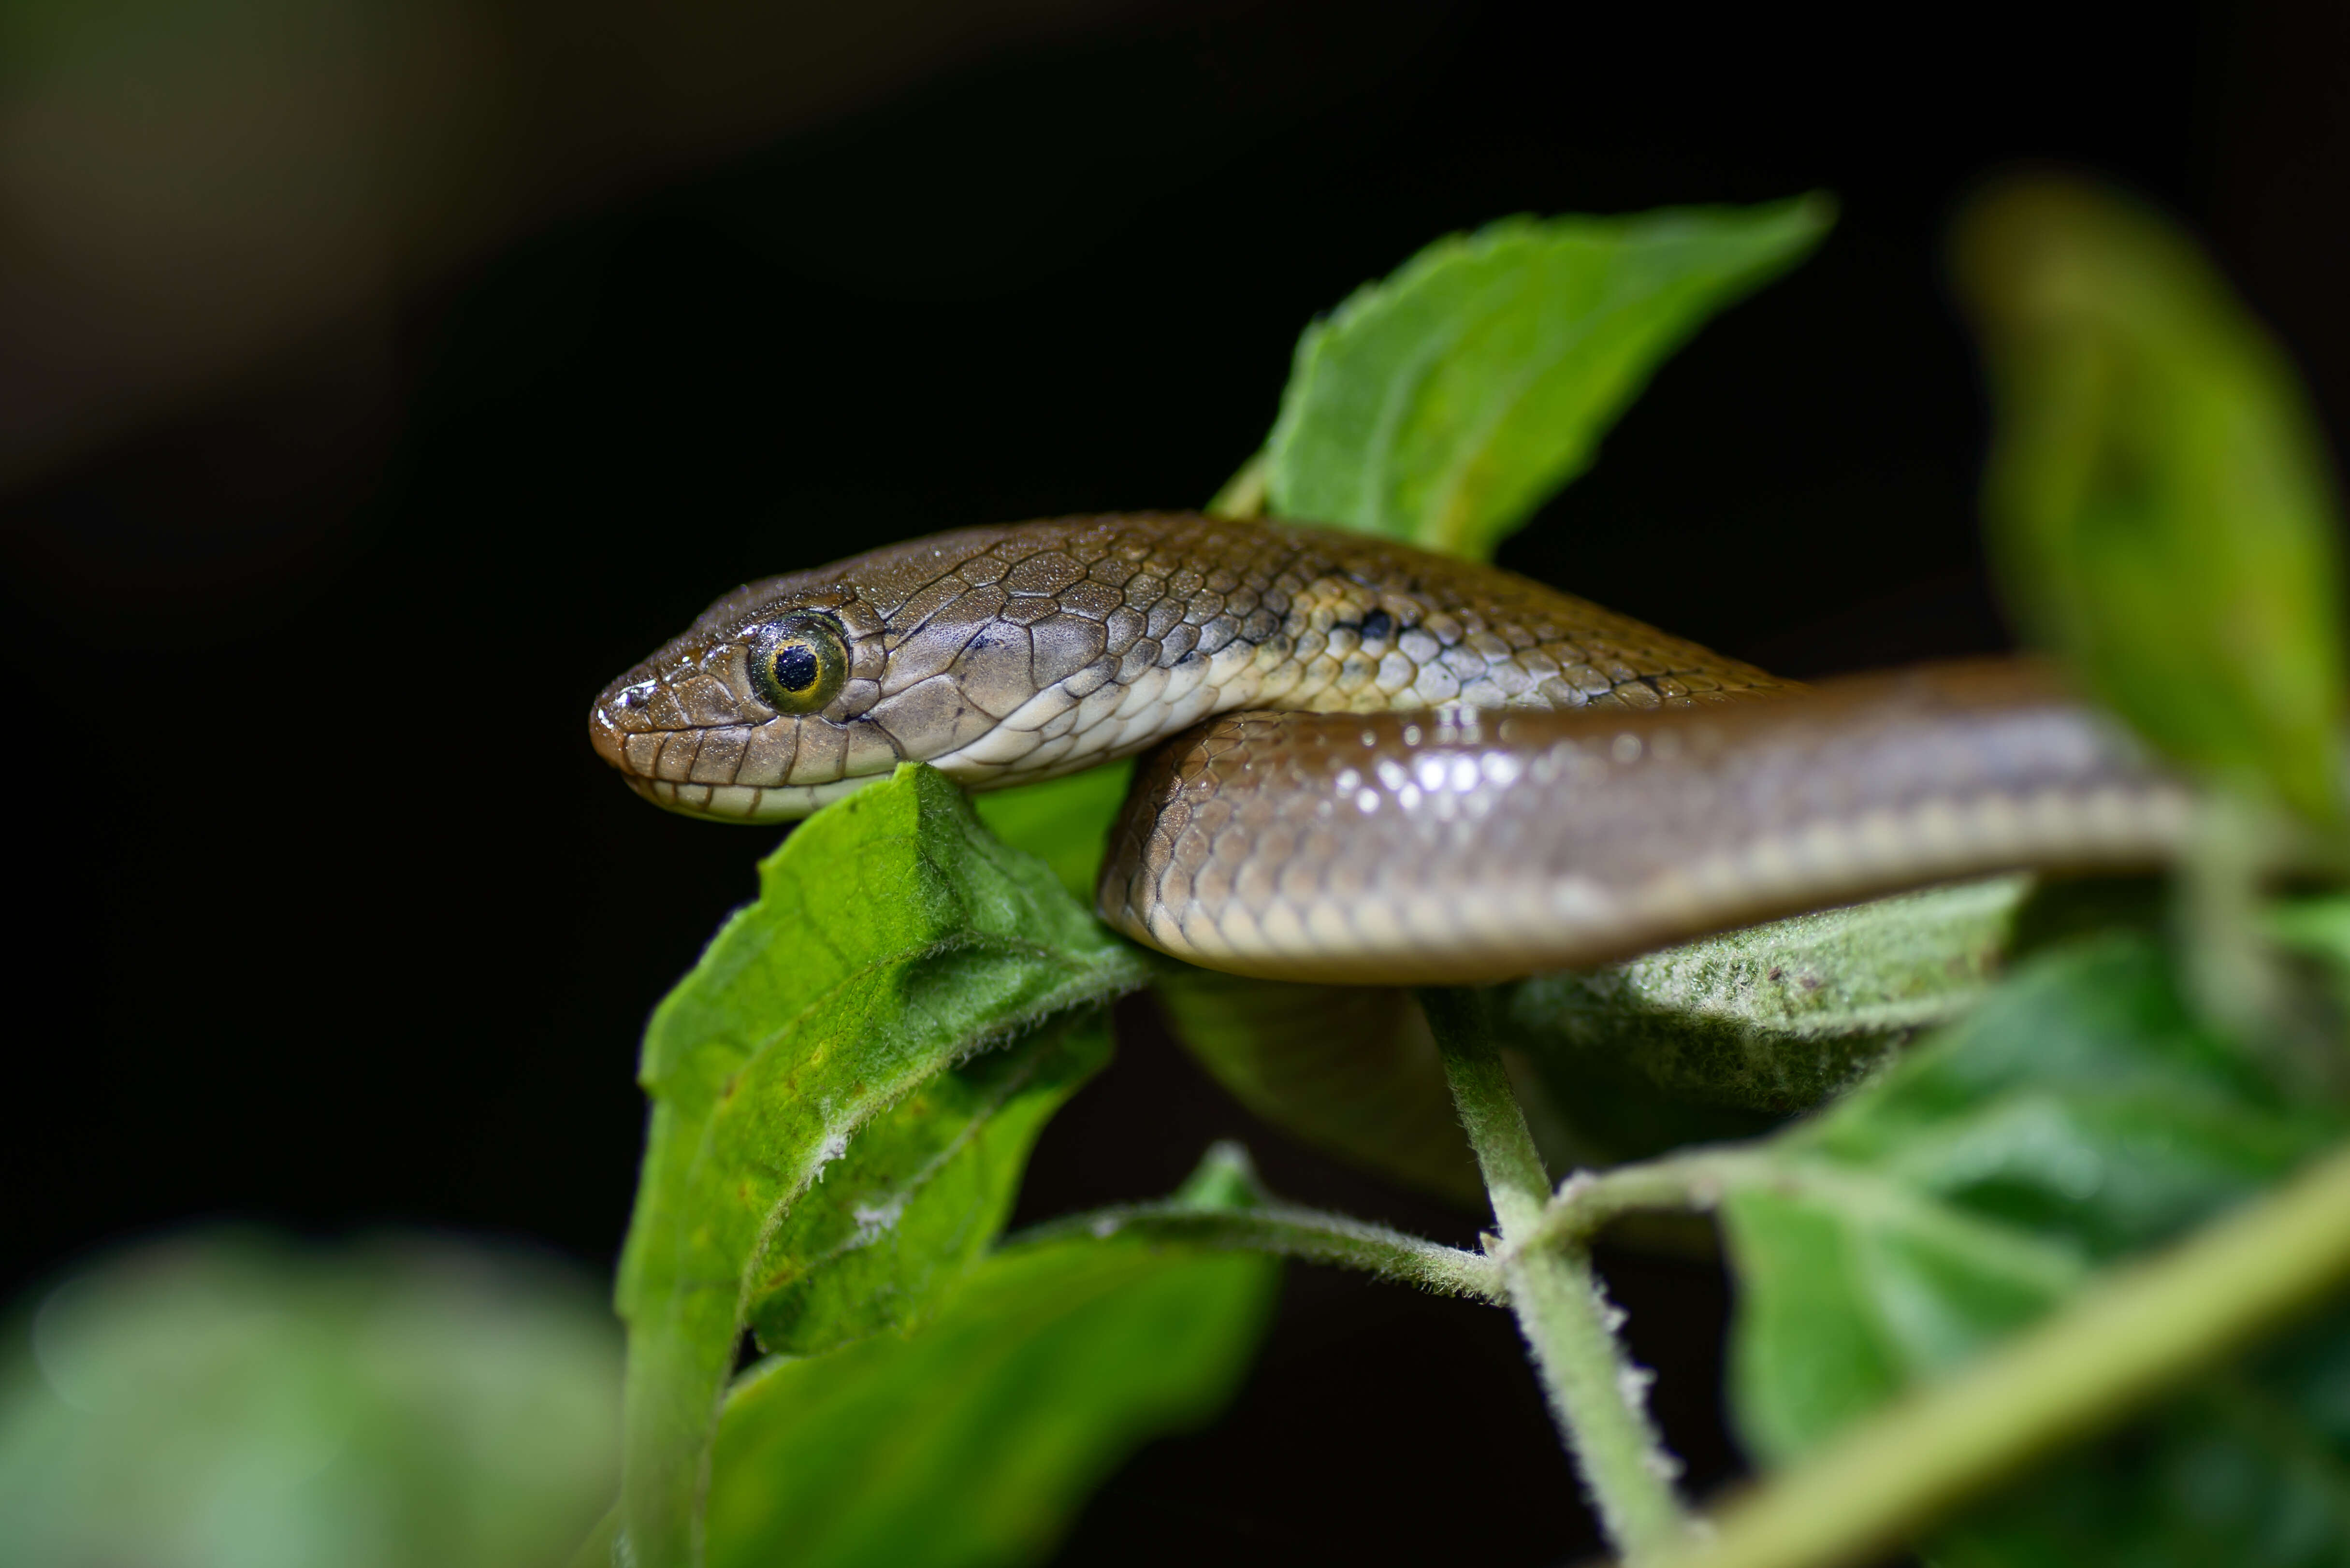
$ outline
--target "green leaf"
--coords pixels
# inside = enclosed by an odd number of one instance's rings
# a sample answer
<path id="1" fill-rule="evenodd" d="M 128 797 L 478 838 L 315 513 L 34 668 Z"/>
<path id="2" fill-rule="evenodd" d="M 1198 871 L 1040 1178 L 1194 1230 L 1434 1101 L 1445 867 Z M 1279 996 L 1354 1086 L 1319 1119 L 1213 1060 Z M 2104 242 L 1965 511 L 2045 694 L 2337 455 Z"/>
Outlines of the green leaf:
<path id="1" fill-rule="evenodd" d="M 1388 279 L 1366 286 L 1304 334 L 1268 448 L 1265 478 L 1275 514 L 1388 535 L 1446 553 L 1483 560 L 1555 491 L 1590 465 L 1601 435 L 1637 395 L 1659 363 L 1708 317 L 1794 264 L 1822 238 L 1834 218 L 1830 202 L 1817 195 L 1754 208 L 1691 208 L 1612 218 L 1509 219 L 1430 244 Z"/>
<path id="2" fill-rule="evenodd" d="M 1035 1562 L 1046 1555 L 1093 1488 L 1149 1437 L 1201 1426 L 1226 1404 L 1243 1378 L 1280 1275 L 1277 1261 L 1262 1257 L 1090 1237 L 1008 1247 L 980 1266 L 943 1313 L 915 1336 L 882 1335 L 813 1359 L 772 1359 L 744 1375 L 727 1403 L 718 1441 L 709 1519 L 711 1568 L 744 1568 L 785 1562 L 800 1568 L 970 1568 Z"/>
<path id="3" fill-rule="evenodd" d="M 1501 988 L 1496 1017 L 1509 1042 L 1530 1052 L 1556 1083 L 1596 1073 L 1611 1077 L 1627 1066 L 1656 1087 L 1681 1099 L 1782 1115 L 1810 1108 L 1847 1087 L 1918 1031 L 1961 1016 L 1991 986 L 2009 948 L 2017 915 L 2033 887 L 2031 877 L 2019 875 L 1951 886 L 1767 923 L 1592 970 L 1541 975 Z"/>
<path id="4" fill-rule="evenodd" d="M 1046 866 L 989 837 L 961 791 L 933 770 L 911 765 L 807 820 L 761 867 L 761 899 L 729 919 L 691 972 L 656 1010 L 646 1036 L 641 1079 L 656 1106 L 617 1295 L 629 1331 L 624 1513 L 637 1563 L 654 1568 L 694 1562 L 697 1513 L 716 1416 L 771 1240 L 868 1126 L 955 1065 L 1065 1011 L 1094 1006 L 1142 981 L 1141 960 L 1066 898 Z M 961 1247 L 970 1235 L 936 1211 L 924 1218 L 923 1234 Z M 902 1245 L 889 1270 L 899 1280 L 917 1277 L 921 1261 Z"/>
<path id="5" fill-rule="evenodd" d="M 980 818 L 1002 842 L 1044 858 L 1066 888 L 1087 909 L 1093 908 L 1096 886 L 1109 832 L 1126 795 L 1134 763 L 1129 757 L 1058 779 L 978 794 L 973 799 Z"/>
<path id="6" fill-rule="evenodd" d="M 1981 337 L 1997 409 L 1984 507 L 2008 601 L 2029 635 L 2064 656 L 2092 689 L 2165 752 L 2198 768 L 2268 792 L 2314 819 L 2339 824 L 2345 813 L 2340 737 L 2346 700 L 2336 504 L 2316 425 L 2288 362 L 2204 258 L 2161 219 L 2094 185 L 2046 178 L 2008 183 L 1975 205 L 1956 236 L 1958 274 Z"/>
<path id="7" fill-rule="evenodd" d="M 1497 987 L 1492 1014 L 1499 1043 L 1525 1054 L 1540 1083 L 1519 1083 L 1545 1154 L 1556 1167 L 1608 1165 L 1688 1143 L 1753 1135 L 1846 1089 L 1922 1029 L 1957 1018 L 1984 994 L 2003 960 L 2033 879 L 2011 876 L 1781 920 L 1594 970 L 1550 973 Z M 1305 1142 L 1410 1186 L 1482 1206 L 1484 1196 L 1425 1023 L 1405 995 L 1392 989 L 1298 985 L 1173 968 L 1153 982 L 1175 1033 L 1213 1076 L 1255 1114 Z"/>
<path id="8" fill-rule="evenodd" d="M 0 1373 L 0 1536 L 16 1568 L 116 1563 L 175 1568 L 516 1568 L 558 1564 L 618 1484 L 619 1338 L 592 1284 L 531 1257 L 434 1240 L 383 1239 L 333 1251 L 305 1251 L 255 1233 L 184 1236 L 117 1256 L 70 1278 L 16 1321 Z"/>
<path id="9" fill-rule="evenodd" d="M 862 1128 L 844 1156 L 787 1212 L 755 1265 L 749 1317 L 763 1348 L 809 1355 L 882 1330 L 912 1327 L 943 1301 L 1008 1219 L 1033 1143 L 1052 1114 L 1110 1057 L 1107 1013 L 1096 1011 L 1052 1023 L 1026 1038 L 934 1077 Z"/>
<path id="10" fill-rule="evenodd" d="M 1452 1104 L 1435 1043 L 1409 992 L 1392 988 L 1306 985 L 1248 978 L 1169 965 L 1152 987 L 1174 1033 L 1213 1078 L 1253 1113 L 1312 1147 L 1411 1186 L 1482 1209 L 1485 1190 Z"/>
<path id="11" fill-rule="evenodd" d="M 1967 1019 L 1936 1036 L 1834 1108 L 1772 1141 L 1769 1179 L 1733 1189 L 1722 1208 L 1741 1300 L 1733 1340 L 1732 1400 L 1742 1430 L 1762 1458 L 1783 1463 L 1911 1385 L 1939 1376 L 2064 1301 L 2099 1267 L 2168 1240 L 2258 1192 L 2346 1130 L 2339 1111 L 2282 1091 L 2251 1054 L 2216 1034 L 2183 1004 L 2158 943 L 2126 931 L 2054 949 L 2025 964 Z M 2275 1460 L 2279 1437 L 2350 1466 L 2350 1449 L 2298 1417 L 2263 1431 L 2175 1413 L 2071 1461 L 2074 1484 L 2014 1491 L 1949 1532 L 1950 1562 L 2056 1562 L 2092 1498 L 2121 1499 L 2095 1527 L 2116 1532 L 2184 1504 L 2164 1493 L 2180 1473 L 2233 1474 L 2241 1487 L 2319 1506 Z M 2141 1555 L 2097 1560 L 2191 1565 L 2193 1533 L 2151 1534 Z M 2242 1374 L 2268 1409 L 2289 1407 L 2298 1394 L 2266 1383 L 2257 1366 Z"/>

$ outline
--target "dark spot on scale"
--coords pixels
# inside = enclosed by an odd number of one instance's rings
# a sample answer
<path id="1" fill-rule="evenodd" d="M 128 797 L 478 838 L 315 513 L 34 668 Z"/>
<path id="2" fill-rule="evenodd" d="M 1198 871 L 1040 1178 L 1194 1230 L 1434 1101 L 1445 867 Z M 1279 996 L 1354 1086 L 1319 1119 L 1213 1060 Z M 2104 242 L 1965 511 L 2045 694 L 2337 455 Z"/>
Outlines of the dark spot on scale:
<path id="1" fill-rule="evenodd" d="M 1374 609 L 1363 618 L 1359 629 L 1362 639 L 1367 641 L 1385 639 L 1394 632 L 1394 618 L 1383 609 Z"/>

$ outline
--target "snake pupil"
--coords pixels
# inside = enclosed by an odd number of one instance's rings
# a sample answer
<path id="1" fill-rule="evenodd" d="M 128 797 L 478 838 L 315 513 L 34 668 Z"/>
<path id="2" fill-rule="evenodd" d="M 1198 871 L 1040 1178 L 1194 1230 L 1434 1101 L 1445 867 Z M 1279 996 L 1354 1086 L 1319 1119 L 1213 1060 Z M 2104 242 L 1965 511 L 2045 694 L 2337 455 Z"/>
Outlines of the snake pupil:
<path id="1" fill-rule="evenodd" d="M 806 691 L 818 678 L 819 663 L 816 654 L 804 643 L 790 643 L 778 648 L 774 654 L 772 667 L 775 681 L 785 691 L 795 693 Z"/>

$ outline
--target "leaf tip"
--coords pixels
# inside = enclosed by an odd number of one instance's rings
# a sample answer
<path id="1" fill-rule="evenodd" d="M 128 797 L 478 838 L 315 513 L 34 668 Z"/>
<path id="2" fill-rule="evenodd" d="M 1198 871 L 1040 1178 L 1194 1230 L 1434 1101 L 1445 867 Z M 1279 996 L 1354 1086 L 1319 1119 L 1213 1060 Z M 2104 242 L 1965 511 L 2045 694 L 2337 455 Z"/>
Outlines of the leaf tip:
<path id="1" fill-rule="evenodd" d="M 1211 1145 L 1191 1174 L 1172 1197 L 1178 1207 L 1201 1210 L 1229 1210 L 1258 1208 L 1268 1196 L 1247 1149 L 1236 1140 L 1222 1139 Z"/>

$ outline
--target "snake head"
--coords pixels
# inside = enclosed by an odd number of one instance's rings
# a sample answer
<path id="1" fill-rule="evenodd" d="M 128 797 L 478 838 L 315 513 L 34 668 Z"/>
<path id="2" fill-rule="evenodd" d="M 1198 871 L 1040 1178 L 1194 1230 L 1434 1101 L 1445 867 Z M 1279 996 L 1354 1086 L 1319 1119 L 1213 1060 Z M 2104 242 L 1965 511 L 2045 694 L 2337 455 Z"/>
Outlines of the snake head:
<path id="1" fill-rule="evenodd" d="M 933 762 L 972 783 L 1013 782 L 983 742 L 1038 691 L 1038 651 L 1054 628 L 1031 634 L 1035 618 L 1014 603 L 1024 579 L 1058 583 L 1057 569 L 1024 566 L 1039 553 L 1012 542 L 1015 531 L 995 528 L 945 535 L 879 551 L 820 569 L 752 583 L 720 598 L 687 629 L 608 685 L 595 702 L 588 727 L 595 750 L 648 799 L 680 813 L 749 823 L 798 817 L 889 774 L 900 761 Z M 1096 621 L 1081 627 L 1097 655 L 1103 632 Z M 1025 595 L 1036 606 L 1050 594 Z"/>

